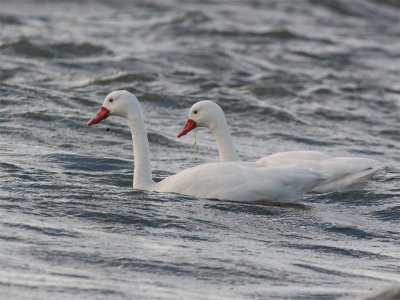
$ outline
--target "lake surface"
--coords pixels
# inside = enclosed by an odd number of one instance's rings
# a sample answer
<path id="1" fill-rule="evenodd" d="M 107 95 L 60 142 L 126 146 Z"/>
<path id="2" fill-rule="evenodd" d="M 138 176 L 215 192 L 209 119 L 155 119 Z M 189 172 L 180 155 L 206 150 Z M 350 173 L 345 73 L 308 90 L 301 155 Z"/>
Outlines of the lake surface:
<path id="1" fill-rule="evenodd" d="M 0 9 L 0 299 L 331 299 L 362 294 L 400 284 L 400 2 L 392 0 L 257 1 L 21 1 L 1 0 Z M 126 89 L 138 96 L 145 114 L 152 155 L 153 176 L 158 179 L 195 165 L 219 160 L 213 137 L 205 129 L 197 131 L 198 159 L 193 160 L 193 133 L 177 140 L 176 135 L 186 120 L 189 107 L 198 100 L 213 99 L 224 109 L 240 158 L 253 161 L 269 153 L 291 150 L 318 150 L 337 156 L 357 156 L 380 160 L 384 168 L 363 191 L 304 196 L 300 205 L 265 206 L 199 199 L 177 195 L 132 190 L 132 146 L 130 133 L 123 119 L 111 118 L 97 126 L 88 128 L 85 123 L 96 113 L 107 93 L 117 89 Z"/>

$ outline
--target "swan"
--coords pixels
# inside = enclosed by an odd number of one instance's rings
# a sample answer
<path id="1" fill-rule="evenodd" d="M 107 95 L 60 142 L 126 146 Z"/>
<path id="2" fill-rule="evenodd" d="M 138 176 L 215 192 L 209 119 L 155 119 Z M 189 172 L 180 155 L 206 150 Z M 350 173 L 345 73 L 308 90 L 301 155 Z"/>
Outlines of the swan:
<path id="1" fill-rule="evenodd" d="M 133 188 L 151 191 L 183 194 L 201 198 L 205 198 L 245 202 L 249 201 L 298 202 L 304 194 L 327 178 L 324 174 L 299 168 L 283 166 L 267 168 L 255 163 L 237 162 L 211 163 L 193 167 L 168 177 L 157 183 L 153 182 L 150 161 L 149 145 L 141 107 L 136 97 L 128 91 L 120 90 L 109 93 L 105 99 L 99 111 L 86 125 L 90 126 L 96 124 L 112 115 L 122 117 L 126 119 L 132 134 L 134 165 Z"/>
<path id="2" fill-rule="evenodd" d="M 279 166 L 292 166 L 299 167 L 326 174 L 329 178 L 312 189 L 313 192 L 321 193 L 345 191 L 363 189 L 371 178 L 381 169 L 376 160 L 356 157 L 333 157 L 327 154 L 317 151 L 288 151 L 286 152 L 280 152 L 265 156 L 255 162 L 258 164 L 266 167 Z M 208 100 L 196 102 L 189 111 L 189 117 L 184 126 L 177 136 L 178 138 L 186 134 L 196 127 L 205 127 L 209 129 L 216 140 L 217 145 L 221 162 L 228 162 L 239 161 L 227 124 L 223 110 L 219 105 L 212 101 Z"/>

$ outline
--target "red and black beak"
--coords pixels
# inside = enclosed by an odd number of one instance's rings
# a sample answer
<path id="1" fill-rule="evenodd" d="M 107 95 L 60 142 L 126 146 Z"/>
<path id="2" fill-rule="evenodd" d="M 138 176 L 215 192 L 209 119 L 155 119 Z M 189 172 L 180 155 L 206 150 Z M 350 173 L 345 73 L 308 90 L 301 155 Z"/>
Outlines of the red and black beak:
<path id="1" fill-rule="evenodd" d="M 197 126 L 196 122 L 191 119 L 188 119 L 185 124 L 181 131 L 179 132 L 177 136 L 178 138 L 184 135 L 185 135 L 192 130 L 197 127 Z"/>
<path id="2" fill-rule="evenodd" d="M 110 112 L 109 111 L 106 107 L 102 106 L 98 112 L 97 112 L 96 116 L 91 119 L 87 122 L 87 125 L 90 126 L 98 123 L 104 120 L 108 117 Z"/>

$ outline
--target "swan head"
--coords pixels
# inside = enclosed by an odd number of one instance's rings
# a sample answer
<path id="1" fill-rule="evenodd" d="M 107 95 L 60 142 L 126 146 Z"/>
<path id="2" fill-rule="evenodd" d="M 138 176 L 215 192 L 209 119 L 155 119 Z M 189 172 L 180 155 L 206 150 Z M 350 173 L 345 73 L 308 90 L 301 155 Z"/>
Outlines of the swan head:
<path id="1" fill-rule="evenodd" d="M 128 114 L 132 113 L 132 107 L 135 112 L 135 107 L 138 106 L 138 101 L 136 97 L 131 93 L 125 90 L 117 90 L 119 91 L 114 91 L 107 95 L 100 109 L 97 113 L 96 116 L 89 120 L 87 124 L 89 126 L 96 124 L 104 120 L 108 117 L 112 115 L 128 118 Z"/>
<path id="2" fill-rule="evenodd" d="M 221 122 L 226 122 L 224 114 L 220 106 L 214 102 L 209 100 L 204 100 L 196 103 L 192 106 L 189 112 L 189 116 L 184 126 L 178 134 L 177 136 L 178 138 L 186 134 L 192 130 L 198 127 L 205 127 L 213 131 L 213 129 L 218 127 Z"/>

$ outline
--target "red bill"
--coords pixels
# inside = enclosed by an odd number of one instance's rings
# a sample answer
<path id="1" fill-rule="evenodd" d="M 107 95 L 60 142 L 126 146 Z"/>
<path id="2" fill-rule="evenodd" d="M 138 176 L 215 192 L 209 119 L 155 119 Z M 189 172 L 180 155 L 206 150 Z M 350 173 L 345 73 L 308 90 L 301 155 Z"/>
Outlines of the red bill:
<path id="1" fill-rule="evenodd" d="M 103 105 L 97 113 L 96 116 L 89 120 L 87 124 L 89 126 L 96 124 L 106 119 L 109 115 L 109 110 L 105 107 Z"/>
<path id="2" fill-rule="evenodd" d="M 185 135 L 192 130 L 197 127 L 197 126 L 196 122 L 190 119 L 188 119 L 185 124 L 182 130 L 179 132 L 177 136 L 178 138 L 184 135 Z"/>

